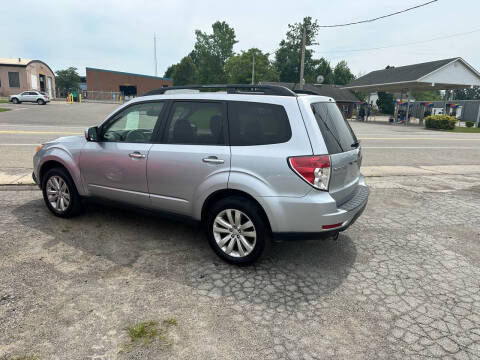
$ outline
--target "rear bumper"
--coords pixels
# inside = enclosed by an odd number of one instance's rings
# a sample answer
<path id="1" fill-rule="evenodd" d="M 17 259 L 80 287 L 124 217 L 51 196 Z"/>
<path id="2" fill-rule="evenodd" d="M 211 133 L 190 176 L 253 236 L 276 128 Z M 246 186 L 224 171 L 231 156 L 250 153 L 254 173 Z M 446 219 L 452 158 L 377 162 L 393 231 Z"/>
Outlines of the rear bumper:
<path id="1" fill-rule="evenodd" d="M 258 199 L 266 211 L 270 222 L 271 227 L 275 237 L 303 237 L 327 237 L 339 232 L 345 230 L 354 223 L 364 210 L 368 201 L 369 193 L 369 189 L 362 177 L 354 196 L 348 202 L 338 205 L 336 202 L 327 192 L 313 191 L 309 194 L 301 198 L 281 197 L 272 197 Z M 336 227 L 328 229 L 323 229 L 324 225 L 341 224 Z"/>

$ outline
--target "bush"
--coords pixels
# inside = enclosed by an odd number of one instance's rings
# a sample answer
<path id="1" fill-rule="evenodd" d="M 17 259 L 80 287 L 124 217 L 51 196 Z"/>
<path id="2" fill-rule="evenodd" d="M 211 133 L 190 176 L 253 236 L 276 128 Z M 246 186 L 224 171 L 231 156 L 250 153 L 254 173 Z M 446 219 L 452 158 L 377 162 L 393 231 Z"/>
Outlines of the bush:
<path id="1" fill-rule="evenodd" d="M 455 127 L 457 120 L 455 117 L 446 115 L 435 115 L 433 116 L 429 116 L 425 118 L 425 127 L 427 128 L 434 129 L 453 130 Z"/>
<path id="2" fill-rule="evenodd" d="M 466 127 L 470 128 L 474 126 L 474 122 L 472 121 L 466 121 Z"/>

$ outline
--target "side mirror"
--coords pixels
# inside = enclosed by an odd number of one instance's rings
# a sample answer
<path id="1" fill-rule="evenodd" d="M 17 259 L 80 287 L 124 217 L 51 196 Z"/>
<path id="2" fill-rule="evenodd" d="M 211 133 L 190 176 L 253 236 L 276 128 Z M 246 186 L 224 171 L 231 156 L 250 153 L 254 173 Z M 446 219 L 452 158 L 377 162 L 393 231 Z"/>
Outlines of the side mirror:
<path id="1" fill-rule="evenodd" d="M 85 131 L 85 137 L 87 141 L 91 141 L 94 142 L 98 141 L 98 127 L 94 126 L 96 127 L 91 127 L 86 130 Z"/>

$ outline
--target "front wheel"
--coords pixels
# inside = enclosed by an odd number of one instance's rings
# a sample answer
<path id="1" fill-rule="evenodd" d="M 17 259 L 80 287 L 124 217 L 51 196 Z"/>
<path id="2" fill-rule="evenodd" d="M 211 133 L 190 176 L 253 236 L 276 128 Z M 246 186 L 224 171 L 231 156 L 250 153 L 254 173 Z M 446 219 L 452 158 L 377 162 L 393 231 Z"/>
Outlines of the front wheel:
<path id="1" fill-rule="evenodd" d="M 43 176 L 42 185 L 42 191 L 44 200 L 47 207 L 53 214 L 59 217 L 68 218 L 77 215 L 81 210 L 82 205 L 80 196 L 79 195 L 72 179 L 66 170 L 62 168 L 52 168 Z"/>
<path id="2" fill-rule="evenodd" d="M 269 244 L 270 240 L 269 227 L 256 203 L 246 198 L 233 196 L 221 200 L 216 203 L 208 213 L 206 224 L 207 235 L 210 244 L 217 255 L 228 262 L 239 265 L 245 265 L 250 264 L 258 260 L 264 253 Z"/>
<path id="3" fill-rule="evenodd" d="M 12 101 L 13 104 L 19 104 L 20 102 L 17 98 L 13 98 Z"/>

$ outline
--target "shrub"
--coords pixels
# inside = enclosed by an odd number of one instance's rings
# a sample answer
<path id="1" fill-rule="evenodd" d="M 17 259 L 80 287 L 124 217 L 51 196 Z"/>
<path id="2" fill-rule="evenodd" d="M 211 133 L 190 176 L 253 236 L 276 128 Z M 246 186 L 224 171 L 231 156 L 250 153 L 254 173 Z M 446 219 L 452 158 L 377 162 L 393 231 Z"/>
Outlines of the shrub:
<path id="1" fill-rule="evenodd" d="M 472 121 L 466 121 L 466 127 L 470 128 L 474 126 L 474 122 Z"/>
<path id="2" fill-rule="evenodd" d="M 453 130 L 455 127 L 457 120 L 455 117 L 446 115 L 435 115 L 433 116 L 429 116 L 425 118 L 425 127 L 427 128 L 434 129 Z"/>

